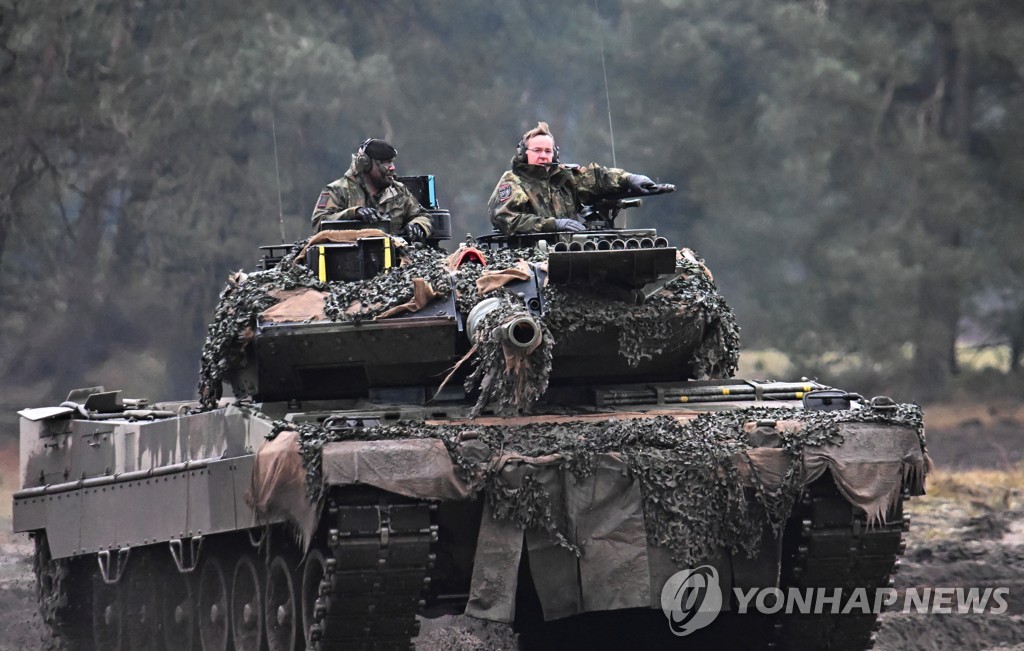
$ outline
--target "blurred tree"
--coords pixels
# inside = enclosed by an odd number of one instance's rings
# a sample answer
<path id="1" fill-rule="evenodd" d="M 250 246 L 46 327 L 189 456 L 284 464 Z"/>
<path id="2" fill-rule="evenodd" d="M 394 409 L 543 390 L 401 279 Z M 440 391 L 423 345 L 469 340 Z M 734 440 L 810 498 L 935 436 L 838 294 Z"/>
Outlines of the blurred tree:
<path id="1" fill-rule="evenodd" d="M 148 354 L 160 362 L 151 391 L 192 392 L 203 330 L 226 270 L 252 264 L 254 242 L 281 240 L 279 197 L 292 192 L 304 155 L 295 139 L 323 143 L 322 131 L 302 116 L 333 102 L 340 113 L 367 100 L 336 89 L 394 83 L 384 59 L 358 64 L 347 49 L 333 46 L 326 32 L 306 37 L 263 7 L 196 3 L 154 8 L 97 0 L 12 6 L 4 50 L 11 56 L 5 71 L 14 88 L 25 87 L 24 101 L 5 105 L 5 123 L 16 125 L 2 152 L 19 170 L 4 194 L 6 241 L 16 240 L 18 252 L 3 251 L 3 303 L 21 308 L 11 318 L 37 345 L 10 351 L 3 361 L 10 374 L 48 380 L 58 393 L 96 373 L 100 365 L 117 360 L 116 375 L 131 372 Z M 284 173 L 279 188 L 272 140 L 276 114 L 282 115 Z M 293 239 L 309 228 L 305 192 L 287 211 L 303 224 L 293 230 Z M 323 15 L 302 14 L 300 31 L 321 29 Z M 295 134 L 304 124 L 316 132 Z"/>
<path id="2" fill-rule="evenodd" d="M 981 50 L 989 28 L 1019 30 L 1019 10 L 992 3 L 903 1 L 844 4 L 814 3 L 664 2 L 667 11 L 636 12 L 634 29 L 662 47 L 654 65 L 639 55 L 633 76 L 661 63 L 676 72 L 675 98 L 658 98 L 683 109 L 676 117 L 678 150 L 699 152 L 700 162 L 689 175 L 691 199 L 700 206 L 693 239 L 718 271 L 720 284 L 736 305 L 747 344 L 777 346 L 812 368 L 830 359 L 848 366 L 857 360 L 884 373 L 911 372 L 921 398 L 937 394 L 956 370 L 955 344 L 969 291 L 987 285 L 978 234 L 991 230 L 1000 217 L 994 210 L 991 162 L 976 151 L 977 112 L 974 107 L 999 56 Z M 1004 77 L 998 84 L 1016 85 L 1016 75 Z M 636 98 L 634 112 L 641 113 L 645 100 Z M 910 351 L 909 365 L 899 363 Z"/>
<path id="3" fill-rule="evenodd" d="M 1024 83 L 1024 8 L 991 0 L 871 0 L 855 3 L 804 0 L 755 4 L 738 0 L 584 0 L 568 3 L 511 0 L 501 3 L 314 2 L 287 6 L 262 0 L 245 4 L 175 0 L 157 5 L 106 0 L 0 0 L 0 166 L 0 324 L 8 340 L 25 343 L 0 349 L 0 365 L 16 399 L 58 399 L 74 384 L 136 382 L 131 391 L 161 396 L 192 394 L 205 325 L 227 270 L 253 266 L 256 244 L 303 238 L 319 187 L 343 173 L 357 144 L 369 135 L 391 139 L 399 149 L 399 173 L 436 175 L 442 204 L 453 211 L 455 234 L 489 231 L 484 204 L 522 132 L 541 119 L 552 123 L 564 161 L 614 164 L 681 186 L 676 194 L 651 200 L 626 223 L 650 223 L 704 255 L 743 326 L 745 346 L 782 348 L 814 373 L 856 363 L 884 377 L 913 372 L 922 397 L 939 391 L 956 368 L 955 341 L 967 319 L 1012 345 L 1015 369 L 1024 348 L 1024 265 L 1019 218 L 1024 200 Z"/>

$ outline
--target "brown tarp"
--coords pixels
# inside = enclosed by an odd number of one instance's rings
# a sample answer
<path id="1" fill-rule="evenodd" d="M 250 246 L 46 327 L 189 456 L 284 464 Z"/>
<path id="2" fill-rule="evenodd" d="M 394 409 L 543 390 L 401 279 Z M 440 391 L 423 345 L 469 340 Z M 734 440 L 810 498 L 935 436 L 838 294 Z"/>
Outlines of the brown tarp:
<path id="1" fill-rule="evenodd" d="M 342 243 L 353 242 L 361 238 L 368 237 L 389 237 L 389 235 L 380 229 L 368 228 L 367 229 L 351 230 L 329 230 L 321 231 L 312 236 L 296 256 L 295 260 L 303 260 L 306 252 L 310 247 L 326 243 Z"/>
<path id="2" fill-rule="evenodd" d="M 325 444 L 322 451 L 323 476 L 326 485 L 342 486 L 356 484 L 366 484 L 394 493 L 418 499 L 434 499 L 455 500 L 466 499 L 475 491 L 457 476 L 450 456 L 443 442 L 436 439 L 398 439 L 375 441 L 345 441 Z"/>
<path id="3" fill-rule="evenodd" d="M 602 454 L 595 461 L 595 473 L 578 485 L 571 474 L 557 469 L 559 458 L 525 460 L 538 467 L 535 475 L 552 496 L 555 518 L 564 517 L 576 542 L 583 543 L 583 555 L 578 560 L 571 552 L 553 542 L 546 532 L 523 530 L 487 516 L 481 521 L 480 538 L 476 560 L 466 613 L 479 618 L 511 623 L 514 613 L 516 581 L 498 579 L 518 572 L 519 559 L 515 551 L 525 543 L 530 553 L 531 572 L 546 620 L 603 609 L 660 606 L 660 587 L 678 570 L 664 549 L 647 546 L 639 484 L 625 474 L 624 465 L 617 454 Z M 920 491 L 928 463 L 915 431 L 905 427 L 855 423 L 842 423 L 843 445 L 804 448 L 804 484 L 812 482 L 829 469 L 844 497 L 867 514 L 870 523 L 880 521 L 897 498 L 905 476 L 913 492 Z M 735 460 L 744 481 L 758 480 L 768 489 L 780 486 L 792 462 L 781 448 L 754 448 Z M 760 571 L 765 562 L 771 562 L 763 576 L 749 576 L 768 587 L 777 581 L 777 541 L 765 540 L 762 549 L 763 562 L 746 564 Z M 729 568 L 737 562 L 724 549 L 717 558 L 706 560 L 718 569 L 723 587 L 734 581 Z M 796 421 L 777 423 L 781 431 L 798 425 Z"/>
<path id="4" fill-rule="evenodd" d="M 304 548 L 315 532 L 319 517 L 319 506 L 310 503 L 305 487 L 306 473 L 299 447 L 299 434 L 294 431 L 282 431 L 274 439 L 265 441 L 257 452 L 254 463 L 251 490 L 246 496 L 246 501 L 255 511 L 259 522 L 285 518 L 295 529 Z"/>
<path id="5" fill-rule="evenodd" d="M 530 555 L 530 571 L 546 619 L 556 619 L 581 612 L 650 606 L 652 601 L 648 554 L 639 484 L 630 477 L 625 463 L 619 454 L 602 454 L 595 459 L 594 472 L 579 483 L 558 468 L 560 456 L 522 460 L 535 467 L 534 475 L 552 498 L 554 520 L 567 522 L 570 541 L 580 547 L 582 554 L 578 559 L 572 551 L 554 542 L 547 532 L 522 530 L 506 521 L 495 520 L 488 509 L 481 524 L 480 539 L 486 542 L 486 549 L 479 544 L 467 613 L 481 618 L 510 621 L 514 614 L 515 582 L 500 577 L 517 576 L 524 539 Z M 512 462 L 522 459 L 509 457 Z"/>
<path id="6" fill-rule="evenodd" d="M 326 293 L 310 288 L 297 288 L 286 290 L 273 290 L 267 293 L 272 297 L 278 299 L 278 303 L 261 313 L 259 318 L 261 322 L 284 323 L 326 320 L 324 306 Z"/>
<path id="7" fill-rule="evenodd" d="M 581 601 L 583 611 L 608 610 L 648 605 L 651 600 L 646 539 L 640 486 L 630 475 L 627 465 L 619 453 L 603 454 L 595 461 L 594 472 L 578 484 L 568 480 L 565 485 L 572 532 L 583 553 L 579 561 Z"/>
<path id="8" fill-rule="evenodd" d="M 829 469 L 842 495 L 866 514 L 869 525 L 885 521 L 885 515 L 898 498 L 905 478 L 912 494 L 920 494 L 923 490 L 923 484 L 930 462 L 921 450 L 916 432 L 905 427 L 889 426 L 865 423 L 846 423 L 842 425 L 843 446 L 828 445 L 806 448 L 804 457 L 805 483 L 810 483 Z"/>
<path id="9" fill-rule="evenodd" d="M 593 474 L 578 483 L 573 474 L 560 468 L 561 455 L 533 458 L 504 454 L 490 461 L 496 471 L 528 464 L 536 478 L 550 494 L 556 521 L 566 523 L 568 540 L 582 548 L 581 557 L 554 542 L 546 531 L 524 531 L 513 521 L 496 519 L 487 505 L 481 523 L 466 614 L 505 623 L 513 620 L 518 571 L 524 542 L 530 551 L 531 572 L 547 620 L 589 611 L 637 607 L 657 607 L 665 580 L 677 570 L 664 549 L 647 546 L 640 488 L 618 453 L 596 455 Z M 914 494 L 922 489 L 928 462 L 915 431 L 907 427 L 860 423 L 841 423 L 843 444 L 804 448 L 804 483 L 810 483 L 829 470 L 844 497 L 867 514 L 870 522 L 879 522 L 897 498 L 904 478 Z M 367 484 L 415 499 L 466 500 L 478 488 L 459 478 L 443 441 L 431 439 L 404 439 L 384 441 L 351 441 L 328 443 L 322 450 L 325 485 Z M 252 503 L 261 515 L 286 515 L 308 540 L 318 517 L 317 508 L 306 501 L 303 470 L 295 432 L 283 432 L 260 448 L 254 469 Z M 769 488 L 780 485 L 792 461 L 779 447 L 760 447 L 738 455 L 735 461 L 744 482 L 758 481 Z M 723 587 L 730 583 L 728 552 L 722 550 L 721 558 L 707 559 L 719 569 Z M 523 473 L 503 471 L 498 474 L 513 489 Z M 778 578 L 771 573 L 742 579 L 770 584 Z M 773 428 L 761 426 L 757 434 L 771 444 Z M 770 559 L 777 550 L 768 543 L 763 551 Z M 797 424 L 778 422 L 776 433 Z"/>
<path id="10" fill-rule="evenodd" d="M 523 531 L 516 522 L 508 519 L 500 520 L 495 518 L 489 501 L 485 501 L 474 560 L 470 594 L 465 613 L 478 618 L 499 622 L 512 622 L 515 616 L 515 596 L 518 585 L 518 578 L 523 546 Z"/>
<path id="11" fill-rule="evenodd" d="M 482 295 L 504 286 L 510 282 L 527 280 L 533 275 L 527 262 L 521 260 L 516 263 L 516 266 L 511 268 L 498 270 L 484 270 L 481 276 L 477 279 L 476 284 L 478 294 Z"/>
<path id="12" fill-rule="evenodd" d="M 269 292 L 270 297 L 279 299 L 278 303 L 261 313 L 260 318 L 261 322 L 286 323 L 327 320 L 324 309 L 326 293 L 310 288 L 298 288 L 287 290 L 276 290 Z M 421 278 L 412 279 L 413 295 L 408 302 L 394 307 L 375 317 L 381 319 L 407 312 L 417 312 L 439 295 L 426 280 Z M 347 313 L 357 312 L 363 307 L 357 300 L 346 309 Z"/>
<path id="13" fill-rule="evenodd" d="M 677 253 L 677 259 L 684 259 L 691 263 L 700 267 L 709 280 L 714 281 L 713 275 L 703 262 L 691 249 L 685 248 L 680 248 Z"/>
<path id="14" fill-rule="evenodd" d="M 413 296 L 409 301 L 401 305 L 394 307 L 375 317 L 375 319 L 382 319 L 406 312 L 417 312 L 439 295 L 426 280 L 422 278 L 412 278 L 413 290 Z"/>

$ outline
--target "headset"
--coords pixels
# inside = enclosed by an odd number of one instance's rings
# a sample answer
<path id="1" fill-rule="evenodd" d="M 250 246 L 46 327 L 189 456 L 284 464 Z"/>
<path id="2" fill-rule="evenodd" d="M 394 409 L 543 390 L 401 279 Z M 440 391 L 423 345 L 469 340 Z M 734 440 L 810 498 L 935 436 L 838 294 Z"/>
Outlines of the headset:
<path id="1" fill-rule="evenodd" d="M 355 168 L 358 173 L 368 173 L 372 168 L 372 160 L 365 152 L 367 146 L 377 139 L 375 138 L 368 138 L 361 143 L 358 148 L 355 157 Z"/>
<path id="2" fill-rule="evenodd" d="M 516 162 L 525 164 L 527 161 L 527 152 L 525 139 L 520 139 L 517 145 Z M 556 164 L 559 163 L 559 148 L 555 146 L 553 147 L 552 164 Z"/>

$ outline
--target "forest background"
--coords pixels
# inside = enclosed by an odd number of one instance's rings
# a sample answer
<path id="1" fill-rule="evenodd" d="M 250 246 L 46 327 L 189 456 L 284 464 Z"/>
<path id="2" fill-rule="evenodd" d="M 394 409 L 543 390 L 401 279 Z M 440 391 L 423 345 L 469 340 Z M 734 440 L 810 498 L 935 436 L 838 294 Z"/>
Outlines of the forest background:
<path id="1" fill-rule="evenodd" d="M 255 266 L 259 246 L 308 237 L 309 217 L 321 186 L 343 174 L 358 143 L 372 135 L 397 145 L 399 174 L 434 174 L 441 205 L 453 213 L 455 241 L 490 230 L 484 205 L 522 133 L 541 119 L 551 123 L 565 162 L 612 164 L 679 187 L 627 215 L 631 225 L 648 224 L 703 256 L 741 324 L 744 350 L 779 351 L 793 373 L 923 402 L 970 390 L 1020 395 L 1024 328 L 1024 4 L 994 0 L 607 0 L 315 1 L 298 3 L 177 0 L 0 0 L 0 425 L 13 435 L 16 409 L 60 403 L 71 388 L 101 384 L 135 398 L 180 399 L 195 397 L 201 344 L 228 272 Z M 998 363 L 981 372 L 964 362 L 964 346 L 999 348 Z"/>

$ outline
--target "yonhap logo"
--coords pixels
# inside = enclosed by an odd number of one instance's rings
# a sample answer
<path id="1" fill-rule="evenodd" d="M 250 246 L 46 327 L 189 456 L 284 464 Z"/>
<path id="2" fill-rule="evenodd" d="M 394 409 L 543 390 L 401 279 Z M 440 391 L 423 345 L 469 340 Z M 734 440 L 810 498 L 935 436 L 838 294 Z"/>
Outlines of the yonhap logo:
<path id="1" fill-rule="evenodd" d="M 661 603 L 664 614 L 668 618 L 671 631 L 678 636 L 685 636 L 712 623 L 718 615 L 722 605 L 722 594 L 718 574 L 714 567 L 706 565 L 693 569 L 683 570 L 671 576 L 664 586 L 661 595 Z"/>

